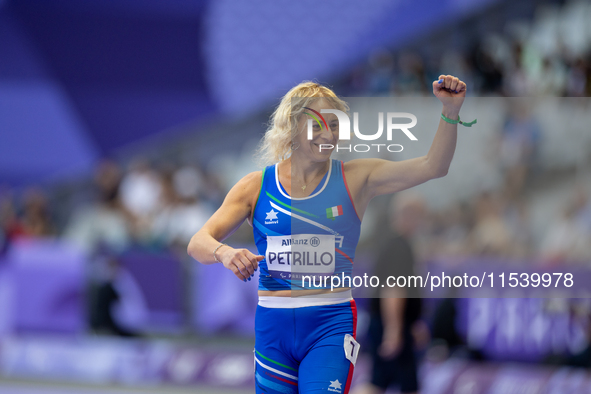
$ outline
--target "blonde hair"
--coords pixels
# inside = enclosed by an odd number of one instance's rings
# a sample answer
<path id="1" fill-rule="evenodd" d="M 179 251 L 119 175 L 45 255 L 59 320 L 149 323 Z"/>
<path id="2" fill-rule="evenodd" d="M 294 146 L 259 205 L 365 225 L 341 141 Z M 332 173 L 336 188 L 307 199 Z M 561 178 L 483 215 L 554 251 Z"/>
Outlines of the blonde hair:
<path id="1" fill-rule="evenodd" d="M 265 134 L 257 150 L 258 158 L 259 163 L 263 166 L 276 163 L 291 157 L 291 147 L 293 138 L 300 132 L 297 128 L 300 115 L 304 113 L 304 107 L 309 107 L 314 102 L 320 99 L 325 99 L 336 109 L 348 113 L 349 109 L 347 103 L 340 99 L 332 90 L 327 87 L 314 82 L 304 81 L 293 88 L 285 95 L 271 117 Z"/>

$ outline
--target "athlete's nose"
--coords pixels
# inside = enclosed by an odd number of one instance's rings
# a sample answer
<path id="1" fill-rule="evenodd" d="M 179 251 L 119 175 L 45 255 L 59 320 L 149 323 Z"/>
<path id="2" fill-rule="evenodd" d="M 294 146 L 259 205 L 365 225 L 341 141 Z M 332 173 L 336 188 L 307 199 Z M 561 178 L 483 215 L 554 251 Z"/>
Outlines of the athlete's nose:
<path id="1" fill-rule="evenodd" d="M 329 143 L 333 141 L 334 137 L 331 129 L 326 127 L 327 126 L 323 126 L 320 134 L 320 138 L 325 142 L 327 142 Z"/>

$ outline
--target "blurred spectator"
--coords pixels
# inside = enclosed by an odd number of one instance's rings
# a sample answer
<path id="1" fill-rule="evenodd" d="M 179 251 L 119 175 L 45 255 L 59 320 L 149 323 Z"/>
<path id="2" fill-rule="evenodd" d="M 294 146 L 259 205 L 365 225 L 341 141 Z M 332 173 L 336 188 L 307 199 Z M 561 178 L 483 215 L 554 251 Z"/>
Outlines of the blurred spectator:
<path id="1" fill-rule="evenodd" d="M 367 82 L 367 74 L 365 69 L 363 65 L 358 65 L 354 67 L 346 78 L 345 86 L 347 86 L 345 95 L 350 97 L 361 96 L 368 91 Z"/>
<path id="2" fill-rule="evenodd" d="M 544 83 L 538 83 L 535 85 L 539 95 L 546 96 L 555 96 L 560 97 L 568 93 L 566 92 L 567 70 L 562 60 L 556 56 L 551 58 L 547 57 L 543 60 L 541 75 L 543 79 Z"/>
<path id="3" fill-rule="evenodd" d="M 6 252 L 8 244 L 8 241 L 5 233 L 3 228 L 0 225 L 0 256 L 1 256 Z"/>
<path id="4" fill-rule="evenodd" d="M 564 363 L 569 366 L 589 369 L 591 366 L 591 299 L 579 299 L 571 301 L 570 305 L 571 313 L 571 319 L 579 319 L 585 322 L 584 326 L 586 327 L 585 334 L 585 346 L 582 347 L 574 351 L 572 355 L 567 358 Z"/>
<path id="5" fill-rule="evenodd" d="M 22 223 L 24 232 L 25 235 L 35 237 L 43 237 L 55 235 L 56 230 L 51 220 L 49 210 L 47 199 L 44 193 L 38 189 L 30 189 L 25 193 L 24 200 L 24 211 Z"/>
<path id="6" fill-rule="evenodd" d="M 566 90 L 567 96 L 574 97 L 583 97 L 587 92 L 587 82 L 588 66 L 582 58 L 577 58 L 573 63 L 569 70 L 567 80 L 567 88 Z"/>
<path id="7" fill-rule="evenodd" d="M 369 95 L 380 96 L 387 94 L 389 88 L 396 96 L 420 93 L 428 94 L 430 82 L 442 73 L 456 75 L 468 83 L 470 93 L 476 95 L 501 95 L 509 97 L 546 96 L 560 96 L 579 97 L 591 95 L 591 36 L 581 33 L 579 29 L 567 29 L 560 37 L 553 31 L 548 31 L 549 26 L 541 13 L 528 24 L 508 20 L 504 34 L 497 34 L 493 30 L 478 37 L 476 42 L 471 43 L 471 38 L 462 38 L 466 51 L 449 51 L 448 47 L 439 51 L 430 51 L 428 60 L 416 50 L 406 50 L 398 56 L 398 70 L 394 71 L 394 60 L 387 48 L 373 53 L 368 58 L 366 67 L 359 65 L 352 70 L 342 90 L 357 96 Z M 570 24 L 567 7 L 555 9 L 552 16 L 556 23 Z M 578 51 L 573 51 L 570 42 L 576 40 Z M 441 57 L 440 61 L 434 63 L 430 60 Z M 457 29 L 450 35 L 461 32 Z M 586 7 L 581 1 L 581 8 Z"/>
<path id="8" fill-rule="evenodd" d="M 504 74 L 506 75 L 503 81 L 504 85 L 503 89 L 506 96 L 511 97 L 523 97 L 533 94 L 541 76 L 540 73 L 540 57 L 533 47 L 527 43 L 514 41 L 510 59 L 505 66 Z"/>
<path id="9" fill-rule="evenodd" d="M 475 224 L 470 235 L 470 241 L 472 252 L 477 255 L 504 257 L 509 256 L 512 244 L 511 233 L 509 228 L 503 217 L 501 206 L 498 196 L 493 195 L 489 193 L 482 193 L 478 198 L 475 205 Z"/>
<path id="10" fill-rule="evenodd" d="M 11 195 L 4 195 L 0 201 L 0 225 L 2 228 L 3 233 L 6 240 L 6 246 L 12 240 L 26 233 L 25 226 L 19 218 Z"/>
<path id="11" fill-rule="evenodd" d="M 204 192 L 204 188 L 206 187 L 204 178 L 200 170 L 194 166 L 186 165 L 175 171 L 172 179 L 175 190 L 182 199 L 194 199 L 202 196 Z"/>
<path id="12" fill-rule="evenodd" d="M 157 210 L 161 208 L 161 203 L 163 198 L 162 181 L 159 174 L 151 168 L 150 164 L 145 159 L 137 159 L 131 163 L 129 172 L 124 175 L 120 187 L 121 201 L 125 210 L 132 215 L 132 228 L 135 236 L 141 239 L 148 237 L 153 217 Z"/>
<path id="13" fill-rule="evenodd" d="M 184 251 L 188 243 L 197 230 L 201 228 L 213 213 L 205 204 L 201 203 L 199 197 L 202 192 L 203 182 L 201 175 L 195 167 L 186 166 L 164 176 L 162 183 L 162 208 L 155 216 L 152 226 L 153 237 L 168 246 L 179 246 Z"/>
<path id="14" fill-rule="evenodd" d="M 370 323 L 369 327 L 370 351 L 373 363 L 372 368 L 371 382 L 355 390 L 355 394 L 373 394 L 383 393 L 392 385 L 396 385 L 402 393 L 418 393 L 417 361 L 415 355 L 413 332 L 424 332 L 423 325 L 419 320 L 421 313 L 421 301 L 415 287 L 404 288 L 386 287 L 379 289 L 372 300 L 370 311 Z M 385 283 L 388 277 L 411 276 L 415 275 L 415 259 L 411 242 L 421 223 L 425 210 L 425 205 L 420 197 L 409 192 L 399 193 L 392 201 L 389 226 L 392 232 L 386 232 L 378 251 L 373 274 L 379 278 L 381 283 Z M 379 232 L 384 232 L 381 225 Z"/>
<path id="15" fill-rule="evenodd" d="M 531 110 L 527 103 L 511 100 L 510 114 L 505 123 L 500 135 L 499 162 L 506 178 L 507 186 L 507 192 L 510 197 L 515 197 L 521 194 L 524 185 L 532 168 L 535 167 L 538 149 L 540 144 L 541 134 L 540 126 L 532 115 Z"/>
<path id="16" fill-rule="evenodd" d="M 503 75 L 501 71 L 501 68 L 490 53 L 480 45 L 478 45 L 469 52 L 473 54 L 472 57 L 471 62 L 478 76 L 476 80 L 480 82 L 475 85 L 475 92 L 500 93 L 503 82 Z"/>
<path id="17" fill-rule="evenodd" d="M 573 203 L 575 212 L 576 219 L 577 221 L 587 233 L 591 234 L 591 201 L 589 198 L 589 194 L 584 185 L 578 185 L 575 190 L 574 201 Z"/>
<path id="18" fill-rule="evenodd" d="M 465 342 L 462 338 L 456 327 L 457 315 L 456 298 L 445 298 L 438 301 L 432 316 L 431 330 L 432 342 L 426 356 L 429 359 L 436 362 L 440 362 L 447 358 L 453 353 L 465 346 Z M 455 296 L 455 289 L 451 289 L 449 297 Z"/>
<path id="19" fill-rule="evenodd" d="M 443 257 L 464 256 L 468 253 L 468 249 L 467 240 L 471 225 L 470 220 L 469 213 L 465 204 L 457 203 L 450 208 L 441 212 L 439 217 L 440 221 L 439 226 L 440 230 L 435 240 L 432 241 L 436 243 L 436 254 Z"/>
<path id="20" fill-rule="evenodd" d="M 139 335 L 138 329 L 146 322 L 147 308 L 140 289 L 131 276 L 120 264 L 116 258 L 110 257 L 104 260 L 99 260 L 99 274 L 91 304 L 91 328 L 98 333 L 130 337 Z"/>
<path id="21" fill-rule="evenodd" d="M 399 55 L 398 63 L 400 71 L 394 85 L 395 95 L 405 95 L 421 93 L 426 94 L 431 81 L 427 81 L 423 61 L 421 57 L 417 54 L 412 52 L 404 52 Z"/>
<path id="22" fill-rule="evenodd" d="M 392 88 L 394 68 L 394 60 L 392 54 L 386 50 L 381 50 L 373 52 L 369 59 L 369 65 L 370 73 L 368 77 L 368 94 L 372 96 L 385 96 L 389 95 Z"/>
<path id="23" fill-rule="evenodd" d="M 583 226 L 577 217 L 578 207 L 575 202 L 569 202 L 565 208 L 562 215 L 553 225 L 548 227 L 547 231 L 542 243 L 541 252 L 542 259 L 547 263 L 554 265 L 566 262 L 591 262 L 591 235 Z"/>
<path id="24" fill-rule="evenodd" d="M 130 245 L 131 241 L 125 213 L 121 205 L 119 197 L 119 188 L 121 177 L 120 167 L 116 163 L 106 160 L 98 166 L 94 180 L 98 201 L 79 209 L 72 217 L 64 233 L 65 238 L 75 243 L 91 254 L 100 247 L 104 246 L 113 251 L 122 251 Z"/>
<path id="25" fill-rule="evenodd" d="M 56 235 L 57 231 L 50 216 L 49 205 L 46 196 L 40 189 L 30 188 L 24 193 L 23 200 L 23 215 L 19 217 L 18 212 L 11 195 L 6 195 L 0 199 L 0 226 L 5 248 L 10 241 L 20 237 L 44 237 Z"/>
<path id="26" fill-rule="evenodd" d="M 511 241 L 510 257 L 518 259 L 524 259 L 531 255 L 533 243 L 532 234 L 530 223 L 529 211 L 526 202 L 522 198 L 514 200 L 507 198 L 502 201 L 503 205 L 503 212 L 504 220 L 509 230 Z"/>
<path id="27" fill-rule="evenodd" d="M 587 58 L 585 62 L 586 66 L 586 82 L 585 80 L 586 86 L 586 91 L 584 95 L 587 97 L 591 97 L 591 52 L 587 54 Z"/>

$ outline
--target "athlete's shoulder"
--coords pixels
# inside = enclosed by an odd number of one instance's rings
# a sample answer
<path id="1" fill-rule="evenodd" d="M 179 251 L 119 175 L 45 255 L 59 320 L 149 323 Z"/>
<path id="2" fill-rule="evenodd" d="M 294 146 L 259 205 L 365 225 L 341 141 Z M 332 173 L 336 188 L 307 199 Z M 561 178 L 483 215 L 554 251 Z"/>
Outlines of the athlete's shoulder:
<path id="1" fill-rule="evenodd" d="M 237 183 L 234 187 L 239 187 L 240 189 L 253 190 L 258 191 L 260 189 L 263 177 L 264 170 L 255 171 L 250 173 L 245 176 L 239 181 Z"/>
<path id="2" fill-rule="evenodd" d="M 244 176 L 241 180 L 242 183 L 242 181 L 247 182 L 260 182 L 262 179 L 263 171 L 265 170 L 258 170 L 260 171 L 255 171 L 248 174 Z"/>
<path id="3" fill-rule="evenodd" d="M 239 200 L 251 203 L 254 198 L 255 200 L 258 196 L 258 193 L 261 187 L 263 171 L 255 171 L 248 174 L 238 181 L 230 190 L 225 200 L 235 201 Z"/>
<path id="4" fill-rule="evenodd" d="M 380 163 L 381 159 L 369 158 L 363 159 L 354 159 L 343 163 L 344 172 L 347 178 L 352 177 L 367 177 L 373 168 Z"/>

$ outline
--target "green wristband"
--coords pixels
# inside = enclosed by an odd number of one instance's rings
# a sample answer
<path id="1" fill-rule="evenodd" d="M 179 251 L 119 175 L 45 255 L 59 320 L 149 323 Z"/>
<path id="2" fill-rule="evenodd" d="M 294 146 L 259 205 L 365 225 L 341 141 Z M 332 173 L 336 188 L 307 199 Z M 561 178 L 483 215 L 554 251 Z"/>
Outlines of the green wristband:
<path id="1" fill-rule="evenodd" d="M 471 127 L 472 125 L 477 123 L 477 119 L 471 122 L 465 122 L 460 119 L 459 114 L 457 120 L 453 120 L 447 117 L 442 113 L 441 116 L 442 119 L 448 123 L 453 124 L 458 124 L 458 123 L 466 127 Z"/>

